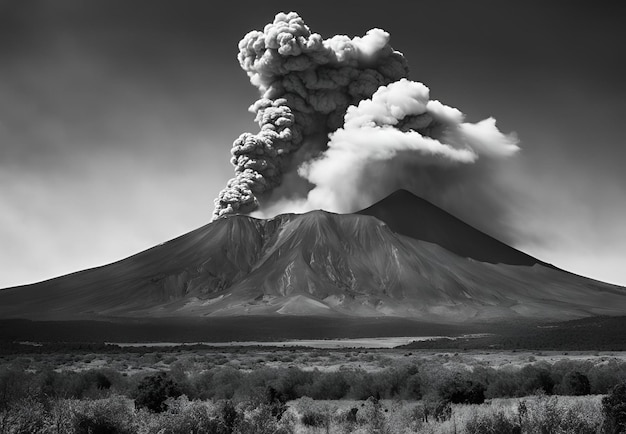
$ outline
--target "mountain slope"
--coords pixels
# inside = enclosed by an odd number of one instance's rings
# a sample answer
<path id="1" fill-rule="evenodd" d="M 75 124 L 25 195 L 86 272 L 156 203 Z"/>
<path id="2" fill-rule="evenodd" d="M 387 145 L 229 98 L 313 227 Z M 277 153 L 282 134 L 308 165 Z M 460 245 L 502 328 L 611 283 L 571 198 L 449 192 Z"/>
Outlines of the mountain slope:
<path id="1" fill-rule="evenodd" d="M 533 257 L 511 247 L 474 228 L 427 201 L 414 195 L 406 190 L 398 190 L 379 202 L 357 213 L 373 216 L 383 221 L 395 232 L 416 239 L 434 243 L 460 256 L 474 259 L 483 262 L 531 266 L 537 264 L 547 265 Z"/>
<path id="2" fill-rule="evenodd" d="M 626 315 L 626 289 L 580 277 L 549 266 L 480 232 L 429 203 L 406 192 L 400 191 L 358 214 L 340 215 L 317 211 L 300 215 L 287 214 L 264 220 L 238 215 L 223 218 L 173 240 L 112 264 L 39 283 L 0 291 L 0 318 L 70 319 L 261 315 L 355 316 L 359 317 L 392 316 L 434 321 L 472 321 L 502 318 L 565 319 L 599 315 Z"/>

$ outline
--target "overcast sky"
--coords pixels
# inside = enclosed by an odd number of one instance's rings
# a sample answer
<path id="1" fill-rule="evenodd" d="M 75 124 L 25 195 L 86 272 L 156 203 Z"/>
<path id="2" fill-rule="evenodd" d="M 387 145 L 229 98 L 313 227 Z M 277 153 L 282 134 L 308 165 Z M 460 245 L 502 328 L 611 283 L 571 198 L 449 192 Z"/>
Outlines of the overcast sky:
<path id="1" fill-rule="evenodd" d="M 515 247 L 575 273 L 626 286 L 626 127 L 626 68 L 624 6 L 566 1 L 550 2 L 385 1 L 376 7 L 365 2 L 221 2 L 218 7 L 206 1 L 104 0 L 0 1 L 0 287 L 30 283 L 118 260 L 210 222 L 214 199 L 233 173 L 229 161 L 231 143 L 242 132 L 259 130 L 247 108 L 258 96 L 236 61 L 237 43 L 249 30 L 260 29 L 287 6 L 299 12 L 311 29 L 326 38 L 336 34 L 361 35 L 374 26 L 390 32 L 392 46 L 405 54 L 411 68 L 410 78 L 428 85 L 432 98 L 461 109 L 474 122 L 493 115 L 504 133 L 516 131 L 522 150 L 507 167 L 511 184 L 520 191 L 511 221 L 523 235 Z"/>

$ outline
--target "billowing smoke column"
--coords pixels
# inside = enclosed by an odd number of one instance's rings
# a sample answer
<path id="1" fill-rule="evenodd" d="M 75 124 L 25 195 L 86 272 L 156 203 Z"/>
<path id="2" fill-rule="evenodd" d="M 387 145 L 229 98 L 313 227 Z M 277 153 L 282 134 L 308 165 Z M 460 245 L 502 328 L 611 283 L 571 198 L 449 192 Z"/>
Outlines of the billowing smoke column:
<path id="1" fill-rule="evenodd" d="M 362 209 L 399 188 L 405 188 L 504 240 L 510 238 L 503 216 L 504 210 L 497 162 L 519 151 L 515 135 L 503 135 L 496 127 L 493 117 L 477 123 L 466 123 L 461 111 L 430 99 L 428 87 L 406 79 L 408 69 L 404 57 L 389 46 L 389 34 L 379 29 L 370 30 L 364 37 L 337 36 L 326 40 L 311 32 L 298 15 L 293 13 L 279 15 L 262 31 L 252 31 L 240 42 L 239 62 L 263 96 L 251 107 L 261 128 L 258 134 L 243 133 L 235 142 L 232 151 L 236 174 L 216 200 L 215 218 L 232 213 L 252 213 L 264 217 L 286 212 L 301 212 L 317 209 L 346 213 Z"/>
<path id="2" fill-rule="evenodd" d="M 464 116 L 459 110 L 429 99 L 429 89 L 420 83 L 402 79 L 377 90 L 372 97 L 348 108 L 343 126 L 330 135 L 328 149 L 317 158 L 302 165 L 298 173 L 314 185 L 305 202 L 300 204 L 301 210 L 321 208 L 337 212 L 350 212 L 361 209 L 399 188 L 405 188 L 448 209 L 466 217 L 471 204 L 457 205 L 470 200 L 484 212 L 493 200 L 485 190 L 493 192 L 496 187 L 484 184 L 493 180 L 493 171 L 489 166 L 490 162 L 512 155 L 519 150 L 515 135 L 503 135 L 496 127 L 494 118 L 489 118 L 477 123 L 463 123 Z"/>
<path id="3" fill-rule="evenodd" d="M 247 213 L 259 208 L 258 197 L 280 185 L 285 171 L 296 170 L 293 166 L 310 158 L 326 148 L 327 134 L 341 126 L 347 107 L 371 96 L 381 86 L 407 76 L 408 70 L 404 57 L 389 46 L 389 34 L 379 29 L 372 29 L 364 36 L 351 39 L 346 36 L 338 36 L 325 40 L 318 34 L 312 33 L 296 12 L 276 14 L 274 22 L 265 26 L 264 32 L 254 31 L 247 34 L 239 44 L 239 62 L 261 94 L 261 98 L 250 107 L 261 129 L 256 135 L 244 133 L 233 144 L 231 161 L 235 168 L 235 177 L 230 180 L 215 202 L 214 218 L 235 212 Z"/>

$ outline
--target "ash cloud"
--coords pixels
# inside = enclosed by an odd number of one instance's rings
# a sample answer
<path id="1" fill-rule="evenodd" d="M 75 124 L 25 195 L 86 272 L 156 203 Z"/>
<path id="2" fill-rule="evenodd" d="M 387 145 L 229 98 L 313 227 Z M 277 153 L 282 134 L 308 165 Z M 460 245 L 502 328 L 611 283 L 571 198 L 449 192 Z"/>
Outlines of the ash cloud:
<path id="1" fill-rule="evenodd" d="M 389 45 L 389 34 L 379 29 L 372 29 L 363 37 L 336 36 L 325 40 L 310 30 L 296 13 L 280 14 L 264 30 L 249 32 L 240 43 L 239 62 L 262 95 L 250 108 L 260 126 L 258 134 L 243 133 L 233 144 L 231 161 L 235 168 L 235 175 L 215 201 L 214 218 L 234 213 L 250 213 L 262 217 L 288 212 L 302 212 L 314 209 L 343 213 L 353 212 L 368 206 L 399 188 L 407 189 L 482 229 L 487 218 L 490 233 L 504 240 L 511 239 L 505 216 L 506 188 L 501 185 L 499 161 L 513 155 L 519 150 L 516 135 L 499 132 L 493 117 L 474 123 L 465 122 L 465 115 L 457 109 L 430 99 L 430 91 L 424 84 L 409 80 L 406 59 Z"/>
<path id="2" fill-rule="evenodd" d="M 250 82 L 259 89 L 261 96 L 250 108 L 260 126 L 258 134 L 244 133 L 233 143 L 231 163 L 235 166 L 235 177 L 231 179 L 215 201 L 214 218 L 233 213 L 247 213 L 259 208 L 263 197 L 281 184 L 285 173 L 297 169 L 294 164 L 302 163 L 326 148 L 327 134 L 341 126 L 347 107 L 369 97 L 381 86 L 407 76 L 408 68 L 404 57 L 389 46 L 389 34 L 379 29 L 371 29 L 365 36 L 351 38 L 340 35 L 325 40 L 318 34 L 312 33 L 296 12 L 278 14 L 262 31 L 250 31 L 239 43 L 239 63 L 250 78 Z"/>

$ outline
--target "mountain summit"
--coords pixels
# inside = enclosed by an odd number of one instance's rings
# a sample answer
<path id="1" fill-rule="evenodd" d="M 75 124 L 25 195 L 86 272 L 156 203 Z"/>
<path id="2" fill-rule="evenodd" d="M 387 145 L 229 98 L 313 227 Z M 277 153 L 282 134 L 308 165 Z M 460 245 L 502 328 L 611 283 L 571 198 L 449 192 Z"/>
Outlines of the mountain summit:
<path id="1" fill-rule="evenodd" d="M 396 233 L 419 240 L 436 244 L 457 255 L 483 262 L 531 266 L 537 264 L 547 265 L 533 257 L 513 248 L 474 228 L 427 201 L 414 195 L 406 190 L 397 190 L 388 197 L 357 213 L 375 217 L 384 222 Z"/>
<path id="2" fill-rule="evenodd" d="M 598 315 L 626 315 L 626 289 L 574 275 L 539 261 L 477 230 L 444 211 L 406 191 L 399 191 L 358 213 L 342 215 L 319 211 L 302 214 L 286 214 L 263 220 L 241 215 L 224 217 L 182 236 L 112 264 L 25 286 L 0 290 L 0 318 L 52 319 L 149 318 L 259 315 L 263 316 L 290 315 L 376 317 L 384 316 L 450 322 L 511 318 L 549 319 L 567 319 Z"/>

